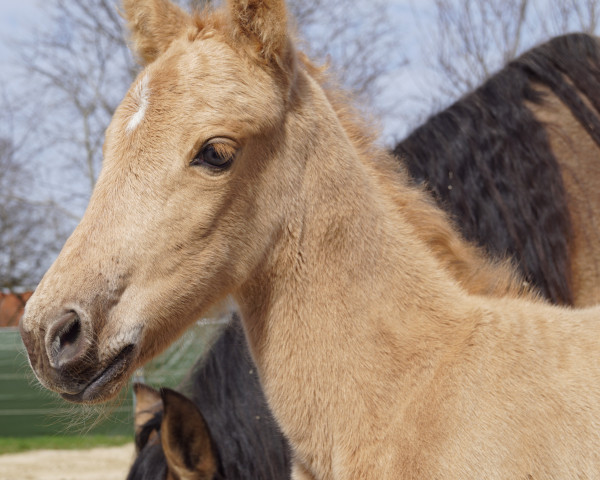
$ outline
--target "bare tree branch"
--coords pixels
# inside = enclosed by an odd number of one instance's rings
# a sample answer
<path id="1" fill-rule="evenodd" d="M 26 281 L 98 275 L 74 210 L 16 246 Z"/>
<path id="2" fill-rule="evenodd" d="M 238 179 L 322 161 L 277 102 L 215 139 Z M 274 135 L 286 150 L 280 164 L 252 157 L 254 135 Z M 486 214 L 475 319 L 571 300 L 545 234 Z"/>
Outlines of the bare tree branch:
<path id="1" fill-rule="evenodd" d="M 430 65 L 444 80 L 440 88 L 440 96 L 453 99 L 473 89 L 505 64 L 530 47 L 547 40 L 552 36 L 573 31 L 582 31 L 596 34 L 600 12 L 599 0 L 566 0 L 559 2 L 550 2 L 542 0 L 435 0 L 435 15 L 436 35 L 431 46 Z"/>
<path id="2" fill-rule="evenodd" d="M 41 27 L 29 42 L 20 46 L 22 74 L 19 80 L 22 98 L 6 101 L 1 120 L 5 128 L 0 130 L 0 288 L 36 283 L 42 267 L 54 256 L 65 237 L 64 233 L 80 216 L 97 179 L 101 163 L 104 132 L 114 112 L 139 69 L 129 50 L 123 20 L 117 11 L 121 0 L 47 0 L 44 4 L 49 22 Z M 290 7 L 310 53 L 322 61 L 329 61 L 340 80 L 368 102 L 378 94 L 378 79 L 388 71 L 402 65 L 403 59 L 390 59 L 389 51 L 398 49 L 398 37 L 388 15 L 389 5 L 385 0 L 349 2 L 345 0 L 291 0 Z M 199 10 L 212 0 L 178 0 L 187 8 Z M 16 117 L 10 108 L 21 103 L 28 106 L 29 115 Z"/>
<path id="3" fill-rule="evenodd" d="M 57 253 L 59 244 L 65 239 L 60 233 L 58 217 L 54 206 L 40 200 L 32 200 L 30 192 L 33 185 L 31 173 L 26 170 L 27 165 L 19 155 L 25 150 L 8 135 L 15 133 L 9 128 L 0 135 L 0 289 L 11 289 L 35 286 L 44 270 L 48 267 L 50 259 Z M 1 114 L 4 128 L 14 122 L 14 112 L 8 106 Z"/>

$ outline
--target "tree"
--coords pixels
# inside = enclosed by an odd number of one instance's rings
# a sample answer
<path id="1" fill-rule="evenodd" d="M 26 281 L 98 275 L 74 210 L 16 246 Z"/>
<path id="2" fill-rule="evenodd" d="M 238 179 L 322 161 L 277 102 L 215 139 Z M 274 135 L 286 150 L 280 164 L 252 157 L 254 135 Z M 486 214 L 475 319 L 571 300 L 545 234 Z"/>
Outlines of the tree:
<path id="1" fill-rule="evenodd" d="M 28 194 L 32 183 L 22 164 L 18 160 L 19 149 L 10 138 L 0 137 L 0 289 L 15 290 L 34 287 L 49 264 L 49 260 L 57 253 L 59 245 L 64 238 L 59 224 L 55 206 L 34 200 Z"/>
<path id="2" fill-rule="evenodd" d="M 600 2 L 597 0 L 563 0 L 559 2 L 552 2 L 549 14 L 549 18 L 543 22 L 544 29 L 548 34 L 569 32 L 571 30 L 576 30 L 590 34 L 597 34 L 600 17 Z M 541 4 L 535 13 L 543 18 L 542 11 L 545 5 Z"/>
<path id="3" fill-rule="evenodd" d="M 47 146 L 46 151 L 53 160 L 53 168 L 61 170 L 60 186 L 55 192 L 58 201 L 73 208 L 73 214 L 80 214 L 96 182 L 101 163 L 104 132 L 112 115 L 137 71 L 137 67 L 128 50 L 123 34 L 122 22 L 113 0 L 53 0 L 45 4 L 51 22 L 42 28 L 30 43 L 22 46 L 22 64 L 26 78 L 29 98 L 34 99 L 42 116 L 38 125 L 36 138 Z"/>
<path id="4" fill-rule="evenodd" d="M 128 48 L 124 22 L 118 11 L 120 0 L 49 0 L 43 4 L 49 22 L 41 26 L 27 43 L 20 46 L 22 76 L 17 79 L 20 98 L 11 97 L 11 104 L 24 104 L 22 110 L 30 112 L 27 118 L 10 120 L 18 124 L 15 129 L 27 133 L 27 141 L 14 141 L 14 132 L 1 133 L 3 181 L 0 199 L 2 203 L 0 249 L 3 273 L 4 285 L 33 284 L 60 244 L 83 212 L 96 181 L 101 167 L 104 132 L 113 114 L 139 69 Z M 402 64 L 402 60 L 390 61 L 388 51 L 399 42 L 388 16 L 389 6 L 385 0 L 360 1 L 349 4 L 347 0 L 294 0 L 289 2 L 292 17 L 296 17 L 298 30 L 307 41 L 305 47 L 319 62 L 328 62 L 342 83 L 355 91 L 366 104 L 376 98 L 380 87 L 378 79 L 388 71 Z M 212 0 L 178 0 L 186 8 L 202 8 Z M 35 177 L 35 198 L 25 195 L 24 179 Z M 46 260 L 37 257 L 47 251 Z M 21 185 L 17 192 L 11 185 Z"/>
<path id="5" fill-rule="evenodd" d="M 378 0 L 349 2 L 345 0 L 293 0 L 288 3 L 290 12 L 305 43 L 305 48 L 312 58 L 328 63 L 333 72 L 343 85 L 372 107 L 382 88 L 379 80 L 389 72 L 394 71 L 406 65 L 406 61 L 401 49 L 401 33 L 392 21 L 391 8 L 394 3 L 387 0 Z"/>
<path id="6" fill-rule="evenodd" d="M 46 115 L 39 121 L 38 138 L 50 149 L 49 154 L 60 160 L 54 165 L 62 170 L 64 185 L 55 192 L 59 202 L 72 208 L 74 213 L 81 213 L 97 179 L 101 163 L 104 132 L 113 113 L 138 71 L 138 67 L 128 50 L 123 21 L 118 13 L 118 0 L 50 0 L 44 4 L 52 21 L 22 49 L 23 67 L 29 90 L 29 95 Z M 386 14 L 386 1 L 358 2 L 349 10 L 347 0 L 294 0 L 289 7 L 298 21 L 298 30 L 311 40 L 307 48 L 322 61 L 329 60 L 340 79 L 367 101 L 373 98 L 378 90 L 377 78 L 399 62 L 390 62 L 387 54 L 392 43 L 397 40 Z M 210 0 L 182 0 L 186 8 L 201 8 Z M 361 34 L 361 30 L 373 32 L 369 35 Z"/>
<path id="7" fill-rule="evenodd" d="M 492 74 L 494 70 L 516 56 L 522 47 L 524 31 L 530 0 L 464 0 L 460 2 L 449 0 L 435 0 L 436 20 L 438 35 L 435 39 L 436 51 L 432 57 L 438 70 L 442 73 L 446 81 L 442 87 L 442 93 L 452 96 L 471 90 Z"/>
<path id="8" fill-rule="evenodd" d="M 540 0 L 434 0 L 435 32 L 427 48 L 426 57 L 430 59 L 430 65 L 444 81 L 439 84 L 439 95 L 443 98 L 453 99 L 473 89 L 505 64 L 526 50 L 554 36 L 576 30 L 596 34 L 600 12 L 600 0 L 567 0 L 551 2 Z"/>

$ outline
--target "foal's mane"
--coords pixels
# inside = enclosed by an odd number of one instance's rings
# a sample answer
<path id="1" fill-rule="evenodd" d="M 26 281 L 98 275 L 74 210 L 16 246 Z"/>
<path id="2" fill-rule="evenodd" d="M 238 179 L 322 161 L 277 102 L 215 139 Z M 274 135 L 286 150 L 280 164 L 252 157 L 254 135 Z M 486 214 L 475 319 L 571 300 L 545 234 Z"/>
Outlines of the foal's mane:
<path id="1" fill-rule="evenodd" d="M 300 58 L 306 70 L 321 85 L 341 124 L 363 163 L 374 169 L 380 183 L 388 196 L 395 202 L 402 214 L 415 229 L 415 233 L 431 250 L 443 268 L 449 271 L 458 282 L 471 293 L 476 294 L 499 296 L 526 297 L 532 300 L 538 298 L 537 294 L 514 268 L 512 261 L 501 256 L 496 259 L 490 259 L 486 252 L 463 238 L 449 216 L 436 205 L 432 197 L 422 185 L 417 185 L 410 177 L 404 164 L 386 150 L 377 145 L 378 132 L 364 115 L 355 106 L 356 104 L 351 94 L 339 87 L 326 68 L 316 67 L 305 55 L 299 54 Z"/>
<path id="2" fill-rule="evenodd" d="M 509 64 L 480 87 L 428 121 L 395 147 L 394 153 L 402 159 L 417 182 L 427 183 L 437 201 L 461 220 L 460 227 L 466 238 L 486 247 L 490 254 L 503 257 L 508 254 L 521 259 L 519 266 L 526 278 L 554 303 L 573 304 L 570 274 L 570 242 L 572 238 L 572 227 L 559 165 L 550 147 L 547 131 L 527 107 L 527 103 L 544 106 L 545 94 L 536 88 L 536 84 L 545 86 L 565 104 L 596 143 L 600 144 L 600 94 L 600 50 L 595 38 L 582 34 L 573 34 L 555 38 L 531 50 Z M 582 99 L 581 94 L 585 95 L 595 111 Z"/>

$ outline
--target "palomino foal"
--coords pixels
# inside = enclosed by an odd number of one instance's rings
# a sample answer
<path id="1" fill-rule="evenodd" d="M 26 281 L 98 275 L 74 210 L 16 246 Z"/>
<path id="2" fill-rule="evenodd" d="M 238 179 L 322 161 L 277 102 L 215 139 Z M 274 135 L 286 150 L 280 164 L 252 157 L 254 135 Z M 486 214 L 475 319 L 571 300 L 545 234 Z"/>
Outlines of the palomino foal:
<path id="1" fill-rule="evenodd" d="M 287 30 L 284 0 L 229 0 L 224 10 L 191 18 L 166 0 L 125 1 L 135 47 L 147 66 L 117 110 L 106 134 L 104 167 L 86 214 L 30 301 L 20 329 L 39 381 L 73 402 L 98 402 L 115 395 L 136 367 L 161 350 L 207 308 L 231 292 L 239 304 L 245 331 L 271 409 L 294 450 L 294 478 L 338 479 L 457 478 L 594 478 L 600 476 L 600 383 L 598 308 L 575 312 L 526 299 L 483 297 L 469 293 L 453 279 L 414 225 L 420 191 L 391 176 L 380 166 L 390 159 L 373 145 L 333 92 L 325 92 L 314 70 L 297 56 Z"/>

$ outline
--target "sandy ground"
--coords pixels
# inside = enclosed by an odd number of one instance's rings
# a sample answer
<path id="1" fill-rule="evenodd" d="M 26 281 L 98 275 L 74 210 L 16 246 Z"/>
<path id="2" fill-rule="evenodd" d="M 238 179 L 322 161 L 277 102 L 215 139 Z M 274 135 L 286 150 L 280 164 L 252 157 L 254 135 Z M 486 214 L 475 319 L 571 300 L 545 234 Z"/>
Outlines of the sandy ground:
<path id="1" fill-rule="evenodd" d="M 134 452 L 134 444 L 128 444 L 120 447 L 95 448 L 87 450 L 42 450 L 13 454 L 0 455 L 0 480 L 124 480 L 133 460 Z"/>

